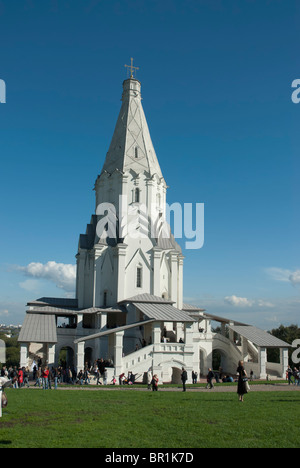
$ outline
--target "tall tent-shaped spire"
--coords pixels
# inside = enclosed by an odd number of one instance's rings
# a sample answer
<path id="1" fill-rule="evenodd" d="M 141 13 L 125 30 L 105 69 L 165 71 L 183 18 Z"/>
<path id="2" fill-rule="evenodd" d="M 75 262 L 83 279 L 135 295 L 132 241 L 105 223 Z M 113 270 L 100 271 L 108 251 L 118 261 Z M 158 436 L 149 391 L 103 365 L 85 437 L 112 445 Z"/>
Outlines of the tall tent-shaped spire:
<path id="1" fill-rule="evenodd" d="M 113 306 L 127 298 L 140 294 L 150 294 L 171 299 L 177 307 L 182 308 L 182 278 L 183 258 L 180 246 L 176 243 L 166 219 L 167 210 L 166 201 L 167 187 L 152 143 L 141 101 L 141 83 L 133 76 L 135 67 L 130 66 L 130 77 L 123 82 L 122 105 L 101 174 L 97 178 L 95 185 L 96 211 L 87 227 L 86 234 L 80 236 L 77 258 L 77 298 L 80 307 Z"/>
<path id="2" fill-rule="evenodd" d="M 105 161 L 102 172 L 114 173 L 115 169 L 124 173 L 131 169 L 138 174 L 145 172 L 151 177 L 156 173 L 159 178 L 163 178 L 161 170 L 153 145 L 141 101 L 141 83 L 131 76 L 130 78 L 124 81 L 123 86 L 122 105 L 108 152 Z"/>

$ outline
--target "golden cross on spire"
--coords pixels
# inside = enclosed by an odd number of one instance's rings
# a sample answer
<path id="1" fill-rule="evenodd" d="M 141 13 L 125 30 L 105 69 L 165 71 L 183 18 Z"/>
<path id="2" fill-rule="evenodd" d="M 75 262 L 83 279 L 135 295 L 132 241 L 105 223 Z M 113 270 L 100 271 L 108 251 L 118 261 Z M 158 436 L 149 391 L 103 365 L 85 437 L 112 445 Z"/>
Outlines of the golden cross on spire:
<path id="1" fill-rule="evenodd" d="M 133 64 L 133 58 L 131 58 L 131 65 L 125 65 L 126 68 L 130 69 L 130 78 L 134 78 L 134 74 L 136 70 L 140 70 L 139 69 L 138 67 L 134 67 Z"/>

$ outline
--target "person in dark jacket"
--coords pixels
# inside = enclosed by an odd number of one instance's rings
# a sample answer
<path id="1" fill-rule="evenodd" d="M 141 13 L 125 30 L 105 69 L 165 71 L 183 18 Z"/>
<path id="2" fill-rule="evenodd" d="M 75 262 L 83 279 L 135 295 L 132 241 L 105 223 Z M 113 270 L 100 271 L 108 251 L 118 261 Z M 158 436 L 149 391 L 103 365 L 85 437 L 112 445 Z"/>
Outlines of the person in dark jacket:
<path id="1" fill-rule="evenodd" d="M 183 386 L 183 390 L 185 393 L 186 389 L 186 382 L 188 379 L 187 373 L 185 369 L 183 368 L 182 367 L 181 381 L 182 380 Z"/>
<path id="2" fill-rule="evenodd" d="M 211 368 L 208 369 L 207 379 L 207 383 L 206 390 L 209 386 L 211 390 L 213 388 L 214 388 L 213 382 L 212 381 L 214 377 L 214 374 Z"/>

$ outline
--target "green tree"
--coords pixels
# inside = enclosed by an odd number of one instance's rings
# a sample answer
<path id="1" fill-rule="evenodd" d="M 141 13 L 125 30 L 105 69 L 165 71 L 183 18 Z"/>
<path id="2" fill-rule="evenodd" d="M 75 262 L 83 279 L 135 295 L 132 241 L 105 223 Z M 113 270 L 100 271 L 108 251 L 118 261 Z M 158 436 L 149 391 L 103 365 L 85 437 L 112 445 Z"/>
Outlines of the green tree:
<path id="1" fill-rule="evenodd" d="M 289 344 L 292 344 L 295 339 L 300 339 L 300 329 L 297 325 L 293 324 L 286 327 L 284 325 L 280 325 L 277 329 L 274 329 L 270 331 L 271 334 L 279 339 L 284 341 Z M 280 356 L 279 349 L 268 349 L 268 361 L 273 362 L 280 362 Z M 291 356 L 295 349 L 291 348 L 289 350 L 289 358 L 291 363 Z"/>
<path id="2" fill-rule="evenodd" d="M 10 338 L 5 335 L 4 333 L 0 333 L 0 338 L 5 344 L 6 363 L 2 363 L 2 364 L 6 364 L 8 366 L 18 366 L 20 361 L 20 346 L 18 342 L 18 336 L 15 335 Z"/>

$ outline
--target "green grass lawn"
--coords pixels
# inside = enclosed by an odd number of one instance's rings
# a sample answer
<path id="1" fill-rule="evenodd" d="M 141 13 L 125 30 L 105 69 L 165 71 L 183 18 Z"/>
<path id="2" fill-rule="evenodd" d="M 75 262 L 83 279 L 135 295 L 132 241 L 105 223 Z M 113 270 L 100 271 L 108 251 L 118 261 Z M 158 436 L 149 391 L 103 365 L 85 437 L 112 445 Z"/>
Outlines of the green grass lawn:
<path id="1" fill-rule="evenodd" d="M 27 389 L 17 390 L 9 389 L 7 393 L 9 400 L 9 406 L 3 410 L 3 417 L 0 421 L 0 448 L 16 448 L 20 447 L 37 448 L 65 447 L 90 448 L 174 448 L 234 447 L 238 448 L 265 447 L 299 447 L 300 411 L 300 391 L 284 392 L 254 392 L 247 395 L 244 403 L 239 403 L 236 393 L 192 392 L 188 393 L 176 392 L 153 392 L 130 390 L 99 391 L 68 390 L 48 391 Z"/>

